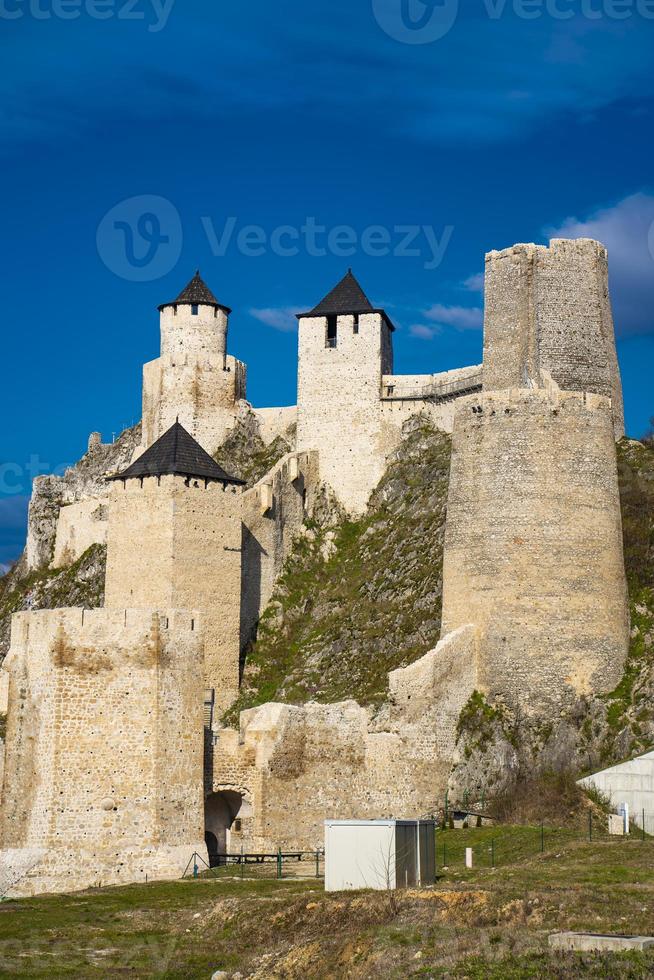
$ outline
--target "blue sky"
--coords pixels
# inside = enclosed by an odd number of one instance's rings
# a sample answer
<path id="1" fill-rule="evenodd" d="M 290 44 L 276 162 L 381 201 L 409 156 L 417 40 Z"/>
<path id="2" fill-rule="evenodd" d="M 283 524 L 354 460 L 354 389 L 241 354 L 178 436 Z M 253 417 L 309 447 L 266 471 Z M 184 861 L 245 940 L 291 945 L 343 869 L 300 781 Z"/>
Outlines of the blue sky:
<path id="1" fill-rule="evenodd" d="M 140 365 L 158 353 L 158 303 L 173 298 L 198 266 L 221 302 L 231 306 L 230 350 L 248 363 L 250 398 L 257 406 L 295 402 L 295 312 L 313 305 L 351 265 L 368 294 L 396 320 L 396 367 L 399 372 L 430 372 L 479 361 L 482 352 L 480 275 L 485 251 L 559 234 L 598 236 L 610 249 L 612 288 L 630 434 L 642 435 L 654 410 L 650 375 L 654 348 L 654 176 L 654 4 L 645 0 L 384 0 L 229 4 L 193 0 L 3 0 L 0 7 L 4 270 L 3 394 L 4 420 L 0 450 L 0 563 L 18 556 L 31 475 L 69 465 L 83 453 L 89 430 L 102 430 L 105 440 L 140 416 Z M 116 218 L 133 228 L 133 263 L 126 259 L 127 232 L 110 234 Z"/>

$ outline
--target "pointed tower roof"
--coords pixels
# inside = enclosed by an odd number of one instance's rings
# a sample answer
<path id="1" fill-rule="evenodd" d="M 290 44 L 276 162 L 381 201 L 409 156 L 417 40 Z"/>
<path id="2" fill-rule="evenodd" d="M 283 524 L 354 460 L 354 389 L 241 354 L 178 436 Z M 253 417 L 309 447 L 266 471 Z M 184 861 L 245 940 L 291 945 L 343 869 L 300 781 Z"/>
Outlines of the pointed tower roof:
<path id="1" fill-rule="evenodd" d="M 239 485 L 245 484 L 243 481 L 226 473 L 185 429 L 177 420 L 160 438 L 123 472 L 108 478 L 111 480 L 139 478 L 150 476 L 177 475 Z"/>
<path id="2" fill-rule="evenodd" d="M 383 314 L 389 325 L 390 329 L 394 331 L 394 327 L 383 310 L 374 308 L 350 268 L 347 273 L 327 295 L 309 313 L 297 314 L 298 318 L 320 316 L 356 314 L 374 312 Z"/>
<path id="3" fill-rule="evenodd" d="M 159 305 L 159 311 L 167 306 L 190 305 L 208 305 L 223 310 L 229 314 L 232 310 L 220 303 L 201 277 L 199 270 L 196 270 L 194 276 L 179 294 L 175 300 Z"/>

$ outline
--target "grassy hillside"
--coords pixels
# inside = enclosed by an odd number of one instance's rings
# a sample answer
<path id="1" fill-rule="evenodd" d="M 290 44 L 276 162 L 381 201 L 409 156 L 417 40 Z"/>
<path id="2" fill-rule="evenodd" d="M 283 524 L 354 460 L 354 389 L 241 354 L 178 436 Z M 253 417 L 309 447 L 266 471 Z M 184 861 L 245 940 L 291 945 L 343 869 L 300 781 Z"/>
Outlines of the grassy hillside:
<path id="1" fill-rule="evenodd" d="M 247 657 L 241 696 L 227 717 L 233 723 L 239 710 L 275 699 L 299 704 L 311 699 L 329 702 L 351 697 L 365 704 L 377 704 L 384 698 L 388 671 L 416 660 L 435 645 L 439 637 L 441 613 L 443 533 L 450 458 L 450 438 L 436 431 L 429 421 L 419 416 L 408 424 L 405 437 L 371 499 L 367 514 L 359 521 L 344 521 L 332 528 L 311 524 L 293 551 L 261 622 L 258 637 Z"/>
<path id="2" fill-rule="evenodd" d="M 650 934 L 654 883 L 651 872 L 654 844 L 650 841 L 614 839 L 610 842 L 552 841 L 546 834 L 544 854 L 539 852 L 540 828 L 501 827 L 492 830 L 499 867 L 492 869 L 488 858 L 490 830 L 438 834 L 439 879 L 433 888 L 392 893 L 374 892 L 324 893 L 321 880 L 239 880 L 235 877 L 148 884 L 2 903 L 0 919 L 0 960 L 3 976 L 92 978 L 119 977 L 208 978 L 221 969 L 226 977 L 262 980 L 352 980 L 426 978 L 477 980 L 612 978 L 646 980 L 654 975 L 654 953 L 602 954 L 556 953 L 548 948 L 547 935 L 564 930 Z M 474 847 L 475 869 L 463 869 L 462 844 Z M 448 867 L 439 867 L 445 845 Z"/>

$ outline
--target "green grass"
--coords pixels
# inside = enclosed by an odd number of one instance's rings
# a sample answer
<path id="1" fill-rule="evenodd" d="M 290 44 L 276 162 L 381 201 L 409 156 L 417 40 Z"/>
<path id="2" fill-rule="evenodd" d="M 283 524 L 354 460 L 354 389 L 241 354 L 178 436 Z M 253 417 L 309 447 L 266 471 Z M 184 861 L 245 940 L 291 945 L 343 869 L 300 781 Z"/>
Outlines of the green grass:
<path id="1" fill-rule="evenodd" d="M 207 978 L 218 969 L 247 976 L 308 980 L 352 978 L 458 977 L 497 978 L 651 977 L 654 973 L 654 954 L 564 954 L 551 952 L 546 944 L 549 933 L 570 929 L 601 933 L 651 934 L 654 893 L 654 842 L 622 839 L 589 843 L 581 839 L 566 841 L 562 832 L 554 848 L 533 854 L 539 827 L 498 827 L 467 831 L 446 831 L 438 835 L 453 850 L 469 841 L 476 848 L 487 846 L 491 834 L 511 861 L 497 867 L 448 867 L 431 890 L 386 893 L 323 893 L 322 885 L 314 880 L 274 880 L 204 879 L 141 885 L 0 903 L 0 975 L 26 977 L 117 977 Z"/>

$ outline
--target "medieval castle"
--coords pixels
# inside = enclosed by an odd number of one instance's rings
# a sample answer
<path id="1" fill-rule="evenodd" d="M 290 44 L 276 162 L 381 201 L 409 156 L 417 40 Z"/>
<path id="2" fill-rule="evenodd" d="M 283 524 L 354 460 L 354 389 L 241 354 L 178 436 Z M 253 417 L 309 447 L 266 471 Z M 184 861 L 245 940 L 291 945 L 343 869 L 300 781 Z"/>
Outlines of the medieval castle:
<path id="1" fill-rule="evenodd" d="M 419 377 L 393 374 L 393 322 L 369 301 L 351 272 L 313 309 L 299 315 L 298 399 L 295 407 L 254 409 L 246 404 L 246 366 L 227 352 L 229 308 L 220 303 L 197 274 L 175 300 L 160 306 L 161 356 L 144 367 L 141 442 L 122 466 L 52 512 L 53 552 L 42 549 L 43 502 L 55 478 L 36 480 L 26 555 L 30 566 L 68 563 L 95 542 L 107 542 L 105 606 L 100 609 L 69 608 L 16 614 L 2 676 L 8 717 L 2 798 L 0 870 L 12 896 L 180 875 L 194 851 L 315 847 L 322 845 L 322 821 L 332 817 L 413 817 L 425 813 L 448 784 L 460 712 L 475 690 L 523 712 L 559 715 L 579 696 L 610 690 L 622 676 L 629 635 L 615 443 L 624 433 L 621 386 L 616 354 L 605 248 L 593 240 L 554 240 L 549 246 L 521 245 L 486 256 L 484 364 Z M 351 700 L 333 704 L 267 704 L 241 713 L 239 730 L 222 727 L 220 717 L 238 696 L 240 655 L 267 604 L 286 557 L 321 495 L 330 494 L 349 514 L 362 514 L 408 419 L 419 412 L 453 437 L 445 540 L 442 635 L 437 646 L 418 661 L 389 674 L 387 702 L 376 712 Z M 255 486 L 247 488 L 212 458 L 244 410 L 252 411 L 264 443 L 293 432 L 294 446 Z M 100 450 L 94 433 L 88 454 Z"/>

